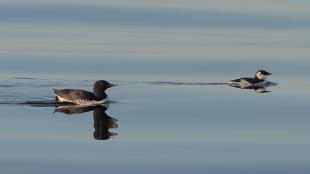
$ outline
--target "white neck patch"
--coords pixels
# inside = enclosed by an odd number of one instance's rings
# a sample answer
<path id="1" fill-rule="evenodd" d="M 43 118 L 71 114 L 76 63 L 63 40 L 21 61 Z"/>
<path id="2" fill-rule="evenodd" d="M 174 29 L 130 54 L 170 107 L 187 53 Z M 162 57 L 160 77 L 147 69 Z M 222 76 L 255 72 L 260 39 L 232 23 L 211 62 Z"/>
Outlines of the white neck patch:
<path id="1" fill-rule="evenodd" d="M 259 71 L 256 75 L 257 78 L 261 80 L 265 80 L 268 76 L 269 75 L 265 75 L 260 72 Z"/>

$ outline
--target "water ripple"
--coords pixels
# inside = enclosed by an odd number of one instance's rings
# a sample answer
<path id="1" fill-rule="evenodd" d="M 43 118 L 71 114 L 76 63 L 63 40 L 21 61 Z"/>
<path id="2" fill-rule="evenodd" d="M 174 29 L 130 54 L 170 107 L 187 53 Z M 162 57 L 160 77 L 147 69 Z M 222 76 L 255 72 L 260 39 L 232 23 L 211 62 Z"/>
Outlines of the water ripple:
<path id="1" fill-rule="evenodd" d="M 156 85 L 192 85 L 197 86 L 195 85 L 203 86 L 218 85 L 227 85 L 227 83 L 220 83 L 214 82 L 214 83 L 198 82 L 177 82 L 161 81 L 157 81 L 155 82 L 143 82 L 146 83 Z"/>
<path id="2" fill-rule="evenodd" d="M 50 107 L 56 105 L 52 88 L 78 88 L 91 90 L 93 82 L 93 80 L 65 80 L 45 79 L 41 79 L 29 77 L 17 77 L 12 79 L 6 80 L 0 80 L 0 88 L 6 88 L 0 91 L 0 104 L 9 104 L 24 105 L 28 105 L 36 107 Z M 213 82 L 209 83 L 205 82 L 193 82 L 171 81 L 110 81 L 120 86 L 135 85 L 141 85 L 141 84 L 154 86 L 159 85 L 172 85 L 181 86 L 185 85 L 190 86 L 209 86 L 228 85 L 228 83 L 218 82 Z M 271 84 L 265 87 L 276 86 L 276 82 Z M 115 103 L 116 101 L 110 102 Z"/>

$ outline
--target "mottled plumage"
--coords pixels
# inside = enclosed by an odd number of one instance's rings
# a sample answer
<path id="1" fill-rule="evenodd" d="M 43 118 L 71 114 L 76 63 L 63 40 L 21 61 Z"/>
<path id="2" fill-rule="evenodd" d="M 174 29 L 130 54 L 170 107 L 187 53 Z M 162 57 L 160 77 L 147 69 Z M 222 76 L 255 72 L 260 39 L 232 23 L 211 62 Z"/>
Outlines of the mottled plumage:
<path id="1" fill-rule="evenodd" d="M 116 86 L 114 85 L 102 80 L 100 80 L 95 82 L 93 89 L 93 93 L 85 90 L 77 89 L 54 89 L 54 93 L 56 94 L 56 102 L 62 103 L 64 102 L 68 103 L 72 103 L 82 105 L 92 105 L 106 103 L 107 101 L 107 96 L 105 92 L 105 90 L 111 87 Z"/>

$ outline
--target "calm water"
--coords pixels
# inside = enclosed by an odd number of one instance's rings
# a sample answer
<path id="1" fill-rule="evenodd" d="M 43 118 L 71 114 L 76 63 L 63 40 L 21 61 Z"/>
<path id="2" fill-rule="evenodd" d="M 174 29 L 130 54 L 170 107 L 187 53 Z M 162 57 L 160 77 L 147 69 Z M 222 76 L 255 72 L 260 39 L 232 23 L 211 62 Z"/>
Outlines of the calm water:
<path id="1" fill-rule="evenodd" d="M 196 0 L 189 3 L 171 0 L 149 2 L 134 0 L 130 3 L 119 0 L 110 3 L 97 1 L 86 2 L 56 1 L 52 3 L 47 0 L 39 3 L 34 0 L 27 3 L 17 0 L 0 3 L 0 12 L 0 149 L 0 165 L 2 173 L 77 173 L 191 173 L 231 174 L 264 173 L 309 173 L 310 147 L 309 87 L 310 63 L 309 55 L 310 37 L 309 2 L 288 0 L 286 6 L 280 1 L 253 1 L 253 6 L 239 0 L 237 5 L 225 0 L 206 3 Z M 55 109 L 53 88 L 78 88 L 91 90 L 94 80 L 103 79 L 119 85 L 106 91 L 111 101 L 108 106 L 85 112 L 73 114 L 66 114 L 67 110 Z M 222 83 L 241 76 L 253 76 L 257 69 L 265 69 L 274 73 L 269 80 L 278 84 L 268 88 L 269 93 L 258 93 L 253 90 L 232 88 Z M 243 4 L 246 8 L 240 8 Z"/>

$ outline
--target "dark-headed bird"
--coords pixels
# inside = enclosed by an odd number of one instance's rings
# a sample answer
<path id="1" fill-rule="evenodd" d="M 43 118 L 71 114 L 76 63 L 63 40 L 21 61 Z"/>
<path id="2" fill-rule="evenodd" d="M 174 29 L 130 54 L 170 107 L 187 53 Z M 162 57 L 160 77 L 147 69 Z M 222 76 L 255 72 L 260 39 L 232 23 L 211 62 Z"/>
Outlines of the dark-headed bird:
<path id="1" fill-rule="evenodd" d="M 108 97 L 106 93 L 105 94 L 105 90 L 116 85 L 115 85 L 103 80 L 100 80 L 95 82 L 93 88 L 93 92 L 85 91 L 87 90 L 75 89 L 54 89 L 54 93 L 56 94 L 56 102 L 61 103 L 71 103 L 79 105 L 98 105 L 103 104 L 108 102 Z"/>
<path id="2" fill-rule="evenodd" d="M 241 88 L 247 88 L 253 86 L 263 86 L 269 83 L 267 80 L 267 77 L 273 74 L 264 70 L 260 70 L 258 71 L 257 71 L 254 78 L 246 77 L 241 78 L 229 81 L 228 83 L 232 86 L 239 86 Z"/>

